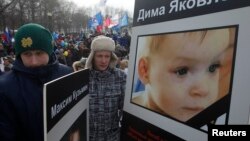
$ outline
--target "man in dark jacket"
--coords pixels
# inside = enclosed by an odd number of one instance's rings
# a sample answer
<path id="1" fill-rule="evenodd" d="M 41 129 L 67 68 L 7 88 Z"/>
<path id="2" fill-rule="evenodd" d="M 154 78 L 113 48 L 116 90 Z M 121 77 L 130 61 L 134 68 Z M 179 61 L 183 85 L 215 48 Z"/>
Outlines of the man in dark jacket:
<path id="1" fill-rule="evenodd" d="M 0 77 L 0 137 L 1 141 L 43 141 L 43 84 L 57 78 L 70 73 L 73 71 L 69 67 L 59 64 L 53 51 L 52 37 L 49 31 L 40 25 L 31 23 L 21 26 L 15 36 L 15 43 L 16 59 L 14 63 L 11 71 L 7 72 Z"/>

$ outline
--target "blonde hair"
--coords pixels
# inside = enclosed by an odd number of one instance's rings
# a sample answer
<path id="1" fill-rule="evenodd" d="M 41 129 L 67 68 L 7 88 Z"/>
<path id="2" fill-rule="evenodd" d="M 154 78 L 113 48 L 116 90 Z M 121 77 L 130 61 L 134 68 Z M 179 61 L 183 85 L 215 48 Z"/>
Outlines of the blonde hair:
<path id="1" fill-rule="evenodd" d="M 144 37 L 145 42 L 146 42 L 144 47 L 139 51 L 139 58 L 144 57 L 148 57 L 151 55 L 156 53 L 160 51 L 161 44 L 166 40 L 167 40 L 171 37 L 175 37 L 176 36 L 181 37 L 183 38 L 183 42 L 190 42 L 190 39 L 194 40 L 197 42 L 199 42 L 201 44 L 206 36 L 212 32 L 217 31 L 222 31 L 222 30 L 226 31 L 226 29 L 229 33 L 229 31 L 234 32 L 230 30 L 234 29 L 234 27 L 233 27 L 231 28 L 214 29 L 195 31 L 186 32 L 176 33 L 163 34 L 159 35 L 147 36 Z M 188 37 L 189 39 L 185 39 Z M 220 40 L 219 38 L 218 40 Z"/>

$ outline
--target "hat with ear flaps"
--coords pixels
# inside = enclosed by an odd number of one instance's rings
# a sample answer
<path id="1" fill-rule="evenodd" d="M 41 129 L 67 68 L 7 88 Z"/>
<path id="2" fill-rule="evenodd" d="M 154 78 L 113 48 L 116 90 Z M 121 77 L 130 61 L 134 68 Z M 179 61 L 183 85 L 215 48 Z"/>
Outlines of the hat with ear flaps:
<path id="1" fill-rule="evenodd" d="M 22 53 L 29 50 L 42 50 L 46 52 L 50 56 L 53 51 L 53 41 L 52 36 L 48 30 L 42 26 L 38 24 L 33 23 L 29 23 L 22 26 L 18 29 L 18 31 L 15 36 L 15 43 L 14 48 L 15 46 L 15 53 L 17 58 L 21 53 Z"/>
<path id="2" fill-rule="evenodd" d="M 114 68 L 118 59 L 114 52 L 115 50 L 115 43 L 113 39 L 105 36 L 104 35 L 100 35 L 96 37 L 95 37 L 92 42 L 91 45 L 91 51 L 87 59 L 86 63 L 85 68 L 89 68 L 91 69 L 94 67 L 92 66 L 94 54 L 96 51 L 111 51 L 112 53 L 110 62 L 109 66 L 110 68 Z"/>

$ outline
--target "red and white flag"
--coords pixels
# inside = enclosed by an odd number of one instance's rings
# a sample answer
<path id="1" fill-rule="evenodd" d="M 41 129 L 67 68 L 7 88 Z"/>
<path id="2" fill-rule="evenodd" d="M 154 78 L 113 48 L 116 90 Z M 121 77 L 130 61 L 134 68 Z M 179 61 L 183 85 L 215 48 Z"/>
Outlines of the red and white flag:
<path id="1" fill-rule="evenodd" d="M 119 24 L 119 14 L 114 14 L 116 15 L 112 16 L 110 24 L 108 27 L 109 28 L 113 28 L 111 27 L 115 26 Z"/>

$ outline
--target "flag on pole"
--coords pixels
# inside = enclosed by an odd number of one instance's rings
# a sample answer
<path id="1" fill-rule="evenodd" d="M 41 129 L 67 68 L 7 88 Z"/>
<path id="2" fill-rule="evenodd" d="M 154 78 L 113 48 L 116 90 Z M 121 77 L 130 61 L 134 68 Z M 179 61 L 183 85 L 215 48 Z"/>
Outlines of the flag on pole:
<path id="1" fill-rule="evenodd" d="M 125 13 L 120 20 L 119 25 L 120 23 L 120 27 L 127 26 L 128 24 L 128 17 L 127 13 Z"/>
<path id="2" fill-rule="evenodd" d="M 96 14 L 95 17 L 98 23 L 98 25 L 103 25 L 103 18 L 101 12 L 100 12 Z"/>
<path id="3" fill-rule="evenodd" d="M 108 27 L 111 23 L 111 21 L 110 17 L 107 17 L 104 21 L 104 27 Z"/>
<path id="4" fill-rule="evenodd" d="M 100 33 L 101 33 L 103 28 L 101 27 L 103 26 L 99 25 L 96 27 L 96 31 Z"/>
<path id="5" fill-rule="evenodd" d="M 92 18 L 88 20 L 88 22 L 87 27 L 90 28 L 92 27 Z"/>
<path id="6" fill-rule="evenodd" d="M 8 27 L 6 27 L 4 32 L 5 38 L 6 36 L 5 42 L 7 43 L 11 43 L 11 37 L 12 39 L 11 34 L 11 33 Z"/>
<path id="7" fill-rule="evenodd" d="M 103 25 L 103 18 L 101 14 L 101 12 L 98 13 L 92 18 L 88 21 L 88 28 L 93 28 L 94 27 L 95 28 L 100 25 Z"/>
<path id="8" fill-rule="evenodd" d="M 110 24 L 108 27 L 109 28 L 111 28 L 119 24 L 119 14 L 115 14 L 117 15 L 112 16 Z"/>

